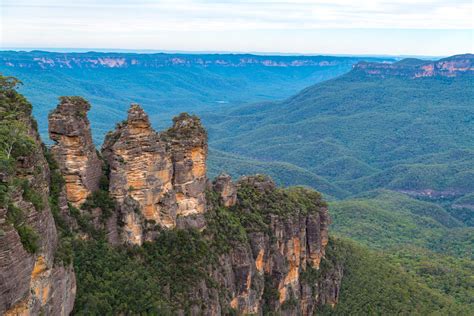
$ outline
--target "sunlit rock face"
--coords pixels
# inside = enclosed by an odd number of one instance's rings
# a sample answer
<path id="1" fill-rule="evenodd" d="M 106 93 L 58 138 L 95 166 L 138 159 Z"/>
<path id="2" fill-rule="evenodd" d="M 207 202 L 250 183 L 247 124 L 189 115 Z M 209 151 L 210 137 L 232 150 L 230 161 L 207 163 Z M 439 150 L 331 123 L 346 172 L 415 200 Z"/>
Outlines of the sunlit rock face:
<path id="1" fill-rule="evenodd" d="M 225 194 L 233 191 L 246 192 L 253 196 L 260 196 L 252 202 L 261 204 L 255 207 L 266 214 L 266 227 L 262 229 L 255 228 L 248 231 L 248 238 L 246 242 L 234 244 L 228 252 L 219 256 L 219 262 L 212 272 L 212 277 L 224 288 L 228 294 L 225 304 L 213 300 L 213 288 L 199 288 L 200 299 L 206 301 L 206 309 L 200 310 L 205 314 L 212 311 L 225 310 L 226 305 L 241 314 L 265 314 L 265 309 L 279 315 L 313 315 L 320 304 L 337 304 L 343 272 L 342 267 L 337 266 L 317 272 L 321 277 L 317 280 L 309 281 L 304 275 L 309 269 L 320 270 L 320 263 L 325 254 L 325 249 L 328 242 L 328 233 L 329 217 L 325 204 L 316 202 L 319 198 L 315 195 L 316 199 L 311 212 L 304 212 L 286 204 L 281 205 L 283 213 L 274 212 L 274 202 L 278 203 L 281 196 L 277 194 L 278 189 L 272 180 L 261 175 L 242 178 L 234 184 L 228 175 L 220 175 L 212 183 L 211 189 L 218 198 L 217 206 L 227 208 L 231 212 L 258 212 L 253 208 L 246 210 L 248 196 Z M 217 207 L 212 205 L 209 209 Z"/>
<path id="2" fill-rule="evenodd" d="M 135 200 L 138 204 L 138 215 L 125 211 L 126 217 L 123 221 L 127 230 L 125 241 L 135 244 L 140 244 L 150 236 L 139 236 L 144 226 L 157 225 L 168 228 L 179 226 L 194 226 L 201 229 L 205 223 L 200 217 L 205 211 L 205 200 L 207 144 L 207 136 L 199 121 L 196 117 L 183 114 L 174 119 L 174 126 L 161 134 L 154 131 L 147 115 L 139 105 L 132 105 L 129 111 L 127 120 L 117 125 L 117 129 L 107 135 L 102 150 L 103 155 L 110 167 L 110 181 L 109 190 L 111 195 L 119 204 L 123 204 L 127 198 Z"/>
<path id="3" fill-rule="evenodd" d="M 49 116 L 49 131 L 50 137 L 56 144 L 52 146 L 51 151 L 59 165 L 63 176 L 66 182 L 66 192 L 68 201 L 75 206 L 80 206 L 92 192 L 98 189 L 99 181 L 102 174 L 102 162 L 98 157 L 92 140 L 89 120 L 87 116 L 90 106 L 88 102 L 79 97 L 62 97 L 60 103 L 57 107 Z"/>
<path id="4" fill-rule="evenodd" d="M 176 196 L 172 185 L 173 165 L 170 153 L 167 149 L 167 145 L 151 127 L 148 117 L 141 107 L 134 105 L 129 110 L 127 120 L 119 124 L 114 132 L 107 135 L 102 150 L 104 158 L 108 161 L 110 168 L 110 185 L 109 189 L 111 196 L 115 198 L 118 203 L 123 203 L 126 197 L 130 197 L 138 202 L 141 213 L 146 220 L 155 222 L 166 227 L 174 227 L 176 219 Z"/>
<path id="5" fill-rule="evenodd" d="M 128 117 L 106 136 L 102 149 L 102 156 L 105 160 L 110 194 L 116 203 L 115 211 L 109 221 L 107 228 L 109 243 L 141 245 L 146 241 L 154 240 L 163 229 L 184 228 L 195 228 L 202 230 L 216 224 L 212 221 L 217 209 L 232 213 L 247 225 L 245 239 L 229 241 L 229 249 L 216 257 L 217 264 L 208 267 L 209 275 L 218 287 L 211 287 L 204 280 L 190 294 L 189 301 L 203 302 L 192 307 L 191 314 L 222 315 L 230 308 L 240 314 L 264 314 L 264 308 L 283 315 L 312 315 L 320 304 L 337 304 L 343 272 L 341 267 L 335 266 L 320 272 L 318 279 L 308 283 L 305 273 L 318 270 L 325 253 L 328 237 L 329 218 L 327 208 L 319 193 L 312 191 L 286 191 L 278 188 L 270 178 L 260 175 L 243 177 L 234 183 L 229 175 L 222 174 L 211 182 L 206 177 L 206 161 L 208 152 L 207 135 L 198 118 L 187 114 L 182 114 L 173 119 L 173 127 L 160 133 L 153 129 L 147 115 L 139 105 L 132 105 L 128 112 Z M 35 280 L 44 273 L 44 259 L 39 257 L 30 263 Z M 37 297 L 42 297 L 48 288 L 35 281 L 32 287 Z M 218 291 L 225 288 L 224 294 Z"/>
<path id="6" fill-rule="evenodd" d="M 173 119 L 173 127 L 162 134 L 162 138 L 166 140 L 171 151 L 174 171 L 172 185 L 176 194 L 177 210 L 177 215 L 182 219 L 181 226 L 189 226 L 197 228 L 202 228 L 202 215 L 205 211 L 206 204 L 205 195 L 206 183 L 207 179 L 206 175 L 207 167 L 206 162 L 208 151 L 207 134 L 202 126 L 199 118 L 183 113 Z"/>
<path id="7" fill-rule="evenodd" d="M 256 232 L 249 234 L 253 261 L 249 266 L 248 273 L 253 275 L 248 282 L 261 283 L 263 280 L 256 280 L 265 274 L 271 277 L 271 284 L 265 284 L 278 290 L 278 299 L 271 304 L 277 309 L 286 302 L 293 300 L 300 300 L 299 309 L 293 312 L 306 315 L 312 313 L 317 304 L 316 294 L 322 297 L 329 296 L 331 300 L 337 300 L 328 288 L 318 291 L 306 286 L 301 278 L 301 274 L 310 267 L 318 270 L 320 263 L 325 253 L 325 247 L 328 241 L 328 233 L 329 217 L 326 207 L 320 207 L 317 212 L 306 214 L 296 214 L 287 217 L 276 214 L 269 214 L 269 233 Z M 277 189 L 274 183 L 268 178 L 258 176 L 254 177 L 242 177 L 236 186 L 251 186 L 264 195 L 268 195 Z M 252 301 L 253 296 L 250 290 L 256 286 L 248 285 L 248 290 L 236 295 L 234 301 L 239 310 L 252 313 L 258 308 Z"/>

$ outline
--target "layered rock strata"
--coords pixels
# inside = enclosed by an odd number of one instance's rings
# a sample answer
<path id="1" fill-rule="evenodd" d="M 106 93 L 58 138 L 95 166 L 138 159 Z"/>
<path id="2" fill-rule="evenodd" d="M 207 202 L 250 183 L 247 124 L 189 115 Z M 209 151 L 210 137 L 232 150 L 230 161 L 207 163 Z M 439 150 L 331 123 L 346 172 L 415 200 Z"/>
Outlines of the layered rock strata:
<path id="1" fill-rule="evenodd" d="M 360 62 L 354 66 L 354 71 L 377 77 L 394 76 L 407 77 L 413 79 L 423 77 L 433 77 L 437 76 L 442 77 L 455 77 L 465 75 L 470 75 L 474 74 L 474 54 L 465 54 L 461 55 L 456 55 L 435 61 L 423 60 L 412 58 L 407 58 L 395 63 L 386 63 Z"/>
<path id="2" fill-rule="evenodd" d="M 49 131 L 50 137 L 56 144 L 52 146 L 51 151 L 59 165 L 63 176 L 66 182 L 66 192 L 68 201 L 75 206 L 80 206 L 92 192 L 98 189 L 99 181 L 102 174 L 102 165 L 101 161 L 98 157 L 92 140 L 89 121 L 87 117 L 87 113 L 90 108 L 89 103 L 80 97 L 62 97 L 60 103 L 57 107 L 49 116 Z"/>
<path id="3" fill-rule="evenodd" d="M 318 307 L 326 304 L 333 305 L 337 303 L 343 271 L 342 266 L 336 265 L 329 269 L 318 271 L 325 254 L 325 248 L 328 241 L 328 230 L 329 218 L 326 206 L 322 202 L 319 206 L 318 197 L 314 201 L 314 208 L 309 212 L 289 210 L 292 214 L 277 213 L 272 210 L 274 206 L 268 202 L 279 190 L 270 179 L 260 176 L 244 177 L 235 184 L 224 174 L 215 179 L 213 189 L 219 196 L 219 205 L 210 205 L 209 209 L 224 207 L 233 212 L 265 212 L 265 227 L 257 228 L 248 228 L 247 241 L 233 244 L 229 252 L 220 255 L 218 261 L 211 273 L 212 278 L 226 294 L 222 298 L 222 293 L 201 283 L 192 298 L 200 302 L 206 302 L 205 307 L 195 305 L 192 310 L 193 315 L 205 314 L 212 315 L 224 315 L 229 308 L 240 314 L 250 314 L 261 315 L 271 311 L 279 315 L 313 315 Z M 246 210 L 246 197 L 235 198 L 235 205 L 226 206 L 229 200 L 222 198 L 223 187 L 236 187 L 243 192 L 249 192 L 253 195 L 259 195 L 258 201 L 260 205 L 253 210 Z M 307 276 L 312 273 L 317 274 L 317 278 Z"/>
<path id="4" fill-rule="evenodd" d="M 1 179 L 0 184 L 9 186 L 8 204 L 0 206 L 0 315 L 67 315 L 72 311 L 76 290 L 75 275 L 71 265 L 66 265 L 56 260 L 55 253 L 58 246 L 58 236 L 48 199 L 50 188 L 49 184 L 50 170 L 43 154 L 41 142 L 33 121 L 28 114 L 18 119 L 28 127 L 28 134 L 35 143 L 30 152 L 17 159 L 14 173 L 7 178 Z M 20 187 L 11 184 L 13 179 L 24 182 Z M 34 192 L 35 198 L 35 203 L 30 201 L 34 200 L 24 191 Z M 27 250 L 26 241 L 30 246 L 35 245 L 33 249 Z M 18 229 L 23 229 L 21 238 Z"/>
<path id="5" fill-rule="evenodd" d="M 138 105 L 132 105 L 129 111 L 127 120 L 117 125 L 116 130 L 107 135 L 102 150 L 103 155 L 110 167 L 109 193 L 119 204 L 123 204 L 129 197 L 138 203 L 139 212 L 145 220 L 154 222 L 168 228 L 175 227 L 177 206 L 175 193 L 172 186 L 173 166 L 171 154 L 167 149 L 167 145 L 152 128 L 147 115 Z M 129 216 L 125 221 L 128 231 L 137 231 L 137 227 L 142 225 L 136 217 L 132 220 Z M 131 243 L 141 243 L 139 236 L 133 236 L 129 241 L 136 240 Z"/>
<path id="6" fill-rule="evenodd" d="M 110 180 L 109 191 L 112 197 L 120 204 L 122 220 L 124 224 L 124 238 L 127 243 L 140 244 L 148 238 L 142 234 L 146 227 L 156 225 L 168 228 L 193 226 L 197 228 L 203 228 L 204 222 L 202 215 L 205 211 L 206 166 L 207 148 L 207 136 L 197 117 L 182 114 L 174 119 L 174 126 L 167 131 L 160 134 L 154 131 L 146 114 L 141 107 L 135 104 L 129 110 L 127 120 L 119 124 L 115 130 L 107 135 L 102 149 L 102 153 L 110 168 Z M 132 214 L 124 204 L 131 205 L 131 199 L 137 202 L 137 214 Z"/>
<path id="7" fill-rule="evenodd" d="M 207 139 L 207 134 L 200 122 L 199 118 L 183 113 L 173 119 L 173 127 L 168 130 L 163 135 L 170 145 L 173 161 L 173 187 L 176 193 L 176 199 L 178 206 L 178 215 L 185 217 L 191 215 L 202 214 L 205 210 L 205 192 L 207 178 L 206 175 L 206 162 L 208 150 Z"/>
<path id="8" fill-rule="evenodd" d="M 116 129 L 108 134 L 102 148 L 102 154 L 108 166 L 109 194 L 115 199 L 117 206 L 106 225 L 109 241 L 114 244 L 122 243 L 140 245 L 145 241 L 155 239 L 161 228 L 169 229 L 194 227 L 203 230 L 219 209 L 233 213 L 246 229 L 245 240 L 230 240 L 228 250 L 219 254 L 216 263 L 208 267 L 209 275 L 213 282 L 213 287 L 204 280 L 191 290 L 189 300 L 203 303 L 191 306 L 191 315 L 221 315 L 233 310 L 240 314 L 262 314 L 269 310 L 284 315 L 312 315 L 320 305 L 337 303 L 344 268 L 338 265 L 318 272 L 328 241 L 329 218 L 327 208 L 318 193 L 310 191 L 290 191 L 277 188 L 271 180 L 264 176 L 244 177 L 234 184 L 229 175 L 221 174 L 211 184 L 206 177 L 207 136 L 198 118 L 185 114 L 176 117 L 171 128 L 161 133 L 154 131 L 146 114 L 140 106 L 133 104 L 129 110 L 127 120 L 117 125 Z M 206 199 L 206 189 L 216 195 L 216 201 Z M 293 200 L 295 196 L 304 200 L 304 206 L 300 205 L 301 201 Z M 58 142 L 56 146 L 61 147 L 68 142 Z M 60 169 L 67 175 L 68 169 Z M 62 155 L 68 159 L 75 156 Z M 57 152 L 66 152 L 58 147 Z"/>

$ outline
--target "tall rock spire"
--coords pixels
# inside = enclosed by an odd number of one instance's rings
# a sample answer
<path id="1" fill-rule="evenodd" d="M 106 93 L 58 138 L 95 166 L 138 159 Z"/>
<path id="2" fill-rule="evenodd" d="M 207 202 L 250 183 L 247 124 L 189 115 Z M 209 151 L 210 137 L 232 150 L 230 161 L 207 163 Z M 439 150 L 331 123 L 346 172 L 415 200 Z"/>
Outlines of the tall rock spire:
<path id="1" fill-rule="evenodd" d="M 132 104 L 128 112 L 127 120 L 118 125 L 115 130 L 107 135 L 102 150 L 103 155 L 110 167 L 110 182 L 109 191 L 111 195 L 120 205 L 120 216 L 124 223 L 123 239 L 128 243 L 141 244 L 144 239 L 153 238 L 145 233 L 152 231 L 155 225 L 170 228 L 177 226 L 191 226 L 199 228 L 204 228 L 205 197 L 207 145 L 207 136 L 197 117 L 183 114 L 174 119 L 174 126 L 161 134 L 155 132 L 151 126 L 147 115 L 139 105 Z"/>
<path id="2" fill-rule="evenodd" d="M 66 191 L 68 201 L 77 207 L 82 204 L 90 193 L 98 189 L 99 181 L 102 174 L 102 162 L 98 157 L 92 140 L 89 120 L 86 115 L 90 108 L 90 104 L 82 98 L 78 97 L 62 97 L 58 106 L 49 116 L 49 132 L 50 138 L 56 143 L 50 148 L 59 165 L 66 182 Z"/>
<path id="3" fill-rule="evenodd" d="M 208 150 L 207 138 L 207 134 L 198 117 L 183 113 L 173 119 L 173 127 L 166 132 L 166 137 L 171 147 L 174 168 L 173 187 L 176 193 L 176 197 L 178 205 L 178 215 L 184 216 L 202 214 L 205 210 L 205 197 L 204 193 L 207 179 L 206 176 L 206 162 Z"/>

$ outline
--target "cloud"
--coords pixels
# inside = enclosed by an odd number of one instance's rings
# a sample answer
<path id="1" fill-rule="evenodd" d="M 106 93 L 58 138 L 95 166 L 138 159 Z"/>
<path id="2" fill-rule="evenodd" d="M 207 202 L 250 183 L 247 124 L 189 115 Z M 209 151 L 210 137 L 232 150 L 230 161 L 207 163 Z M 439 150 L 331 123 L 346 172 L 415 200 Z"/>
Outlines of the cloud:
<path id="1" fill-rule="evenodd" d="M 239 0 L 223 1 L 207 0 L 168 0 L 162 1 L 140 0 L 101 0 L 77 0 L 73 2 L 54 0 L 3 0 L 3 7 L 6 12 L 4 19 L 21 18 L 21 11 L 27 19 L 38 19 L 40 23 L 45 23 L 40 17 L 53 15 L 55 19 L 63 19 L 64 23 L 82 20 L 92 23 L 97 22 L 103 14 L 115 16 L 115 23 L 110 23 L 111 27 L 123 20 L 128 21 L 133 20 L 141 28 L 146 27 L 157 30 L 166 30 L 170 28 L 211 30 L 216 28 L 232 30 L 255 29 L 289 29 L 348 28 L 451 29 L 461 29 L 472 28 L 473 3 L 469 0 L 446 1 L 428 0 L 409 1 L 405 0 L 373 0 L 359 1 L 335 0 L 331 1 L 323 0 L 272 1 L 268 0 L 253 1 Z"/>
<path id="2" fill-rule="evenodd" d="M 155 45 L 155 48 L 179 44 L 183 46 L 183 42 L 193 43 L 198 39 L 203 43 L 214 43 L 206 49 L 219 49 L 220 43 L 229 45 L 225 38 L 220 38 L 222 32 L 236 35 L 232 39 L 242 42 L 257 35 L 278 38 L 277 34 L 288 34 L 292 37 L 299 37 L 305 34 L 330 30 L 367 30 L 367 35 L 374 30 L 447 30 L 458 31 L 472 30 L 473 3 L 469 0 L 454 0 L 450 1 L 432 0 L 299 0 L 292 1 L 276 0 L 231 0 L 227 1 L 205 0 L 79 0 L 72 1 L 55 0 L 1 0 L 2 22 L 1 40 L 3 46 L 37 46 L 41 42 L 45 46 L 76 46 L 113 45 L 113 47 L 130 47 L 134 45 Z M 277 46 L 281 43 L 274 43 L 274 51 L 283 50 Z M 280 38 L 291 44 L 292 38 Z"/>

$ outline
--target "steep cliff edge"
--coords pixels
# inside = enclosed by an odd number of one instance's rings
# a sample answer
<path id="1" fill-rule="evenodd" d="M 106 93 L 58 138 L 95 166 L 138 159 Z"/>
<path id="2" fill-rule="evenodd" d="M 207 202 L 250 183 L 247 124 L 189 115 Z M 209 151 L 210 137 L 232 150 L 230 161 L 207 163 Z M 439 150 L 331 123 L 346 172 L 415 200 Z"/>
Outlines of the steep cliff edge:
<path id="1" fill-rule="evenodd" d="M 102 149 L 103 162 L 93 146 L 87 115 L 90 106 L 85 100 L 75 97 L 63 97 L 57 109 L 50 114 L 50 134 L 55 143 L 49 152 L 41 143 L 32 118 L 30 105 L 10 87 L 2 96 L 2 120 L 14 125 L 2 130 L 2 150 L 0 225 L 0 311 L 8 315 L 66 315 L 72 311 L 76 293 L 76 277 L 70 263 L 72 259 L 77 271 L 78 289 L 75 311 L 80 312 L 86 305 L 98 313 L 156 313 L 160 311 L 198 315 L 246 314 L 274 312 L 290 315 L 311 315 L 319 306 L 337 304 L 343 268 L 336 265 L 328 269 L 320 269 L 328 239 L 329 218 L 326 205 L 319 193 L 301 188 L 280 189 L 266 176 L 243 177 L 235 184 L 228 175 L 221 175 L 212 182 L 206 178 L 207 134 L 197 117 L 185 114 L 175 117 L 172 128 L 160 133 L 154 131 L 145 112 L 137 105 L 132 105 L 126 120 L 107 136 Z M 93 303 L 95 293 L 107 293 L 107 287 L 138 272 L 150 278 L 144 283 L 129 281 L 113 287 L 116 295 L 104 297 L 99 304 Z M 18 138 L 18 151 L 5 151 L 4 141 L 12 130 Z M 121 253 L 120 258 L 110 259 L 108 253 Z M 148 297 L 146 304 L 138 304 L 144 297 Z M 93 249 L 103 247 L 97 255 Z M 132 266 L 134 271 L 121 271 Z M 12 129 L 15 124 L 25 128 Z"/>
<path id="2" fill-rule="evenodd" d="M 255 314 L 272 311 L 290 315 L 295 314 L 310 315 L 319 307 L 326 304 L 335 305 L 338 299 L 340 283 L 342 278 L 342 267 L 339 266 L 320 274 L 320 266 L 328 240 L 328 230 L 329 218 L 326 205 L 318 193 L 301 188 L 283 189 L 277 188 L 271 179 L 261 175 L 242 178 L 237 182 L 235 204 L 229 206 L 227 195 L 222 195 L 222 183 L 227 177 L 219 177 L 214 183 L 214 188 L 207 198 L 210 203 L 208 218 L 210 225 L 209 232 L 213 238 L 227 238 L 224 244 L 230 244 L 230 251 L 220 254 L 216 280 L 222 279 L 228 294 L 229 306 L 240 313 Z M 246 233 L 241 235 L 225 221 L 238 222 Z M 232 192 L 232 182 L 227 181 L 225 186 Z M 308 276 L 317 274 L 317 277 L 309 278 Z"/>
<path id="3" fill-rule="evenodd" d="M 442 77 L 454 77 L 469 74 L 474 74 L 474 54 L 464 54 L 462 55 L 457 55 L 435 61 L 430 61 L 411 58 L 404 59 L 395 63 L 384 63 L 362 62 L 357 63 L 353 68 L 354 72 L 363 73 L 372 76 L 384 77 L 385 76 L 396 76 L 407 77 L 413 79 L 423 77 L 433 77 L 437 76 Z"/>
<path id="4" fill-rule="evenodd" d="M 36 123 L 31 116 L 31 105 L 15 91 L 15 79 L 0 77 L 1 84 L 0 99 L 0 174 L 0 314 L 11 315 L 37 315 L 41 313 L 49 315 L 67 315 L 72 311 L 76 290 L 75 276 L 71 265 L 59 260 L 56 255 L 58 247 L 58 236 L 49 201 L 50 189 L 50 171 L 36 127 Z"/>

